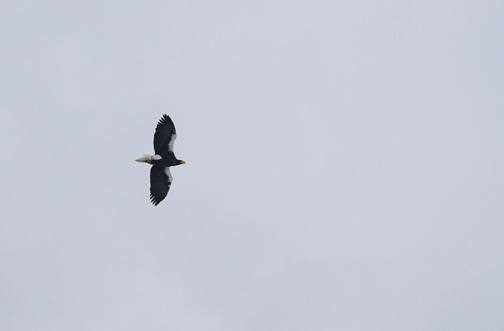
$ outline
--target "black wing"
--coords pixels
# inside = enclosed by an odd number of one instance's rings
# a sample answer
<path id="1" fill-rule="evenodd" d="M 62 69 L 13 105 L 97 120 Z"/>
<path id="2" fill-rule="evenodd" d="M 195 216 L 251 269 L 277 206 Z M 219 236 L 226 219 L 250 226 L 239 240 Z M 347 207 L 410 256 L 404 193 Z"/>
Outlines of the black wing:
<path id="1" fill-rule="evenodd" d="M 169 170 L 169 167 L 153 166 L 152 165 L 150 173 L 150 200 L 154 205 L 158 205 L 166 196 L 170 188 L 172 181 L 172 177 Z"/>
<path id="2" fill-rule="evenodd" d="M 173 144 L 176 137 L 176 132 L 175 127 L 170 117 L 164 114 L 158 122 L 154 136 L 154 147 L 155 153 L 161 156 L 166 159 L 169 154 L 173 154 Z"/>

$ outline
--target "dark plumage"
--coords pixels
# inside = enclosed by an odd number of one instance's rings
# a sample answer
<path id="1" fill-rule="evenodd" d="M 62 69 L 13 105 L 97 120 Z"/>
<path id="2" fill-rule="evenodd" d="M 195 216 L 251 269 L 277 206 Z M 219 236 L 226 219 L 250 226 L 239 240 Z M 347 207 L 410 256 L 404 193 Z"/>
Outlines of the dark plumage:
<path id="1" fill-rule="evenodd" d="M 158 205 L 166 196 L 170 188 L 173 179 L 170 173 L 169 167 L 184 164 L 185 162 L 176 158 L 173 151 L 173 145 L 176 138 L 177 137 L 175 127 L 170 117 L 164 114 L 158 122 L 154 136 L 154 147 L 155 155 L 146 155 L 135 161 L 148 163 L 152 165 L 150 173 L 150 200 L 154 205 Z"/>

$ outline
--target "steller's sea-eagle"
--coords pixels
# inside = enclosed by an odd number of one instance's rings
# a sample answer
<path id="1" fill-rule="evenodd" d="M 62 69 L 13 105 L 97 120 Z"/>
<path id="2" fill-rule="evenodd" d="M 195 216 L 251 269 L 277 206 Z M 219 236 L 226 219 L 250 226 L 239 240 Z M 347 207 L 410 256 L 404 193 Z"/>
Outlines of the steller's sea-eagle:
<path id="1" fill-rule="evenodd" d="M 173 145 L 176 138 L 177 137 L 175 127 L 170 117 L 164 114 L 158 122 L 154 136 L 154 147 L 155 155 L 151 155 L 145 154 L 140 158 L 134 161 L 140 162 L 144 162 L 152 165 L 150 173 L 150 199 L 153 205 L 158 205 L 166 196 L 170 188 L 173 179 L 170 173 L 169 167 L 178 165 L 185 164 L 185 161 L 179 160 L 175 157 L 173 150 Z"/>

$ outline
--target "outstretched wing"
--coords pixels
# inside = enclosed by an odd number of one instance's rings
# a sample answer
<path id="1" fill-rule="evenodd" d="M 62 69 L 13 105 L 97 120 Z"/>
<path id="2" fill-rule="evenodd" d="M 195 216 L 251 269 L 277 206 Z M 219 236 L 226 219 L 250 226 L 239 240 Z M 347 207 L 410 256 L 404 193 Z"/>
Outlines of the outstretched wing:
<path id="1" fill-rule="evenodd" d="M 154 149 L 156 154 L 160 155 L 166 159 L 168 154 L 173 154 L 173 144 L 176 138 L 176 131 L 173 122 L 165 113 L 158 122 L 154 136 Z"/>
<path id="2" fill-rule="evenodd" d="M 158 205 L 166 196 L 170 188 L 172 181 L 172 177 L 170 173 L 169 167 L 153 166 L 152 165 L 150 173 L 150 200 L 154 205 Z"/>

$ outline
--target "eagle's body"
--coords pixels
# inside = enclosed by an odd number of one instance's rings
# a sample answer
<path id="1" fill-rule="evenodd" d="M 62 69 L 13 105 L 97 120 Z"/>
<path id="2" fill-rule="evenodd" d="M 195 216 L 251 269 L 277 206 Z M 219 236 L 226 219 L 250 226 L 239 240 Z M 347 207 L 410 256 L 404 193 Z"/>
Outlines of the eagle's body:
<path id="1" fill-rule="evenodd" d="M 144 155 L 135 161 L 148 163 L 152 165 L 150 175 L 150 197 L 151 201 L 154 205 L 158 205 L 166 196 L 170 188 L 173 179 L 169 171 L 169 167 L 181 164 L 185 164 L 185 162 L 176 158 L 173 151 L 173 145 L 176 138 L 176 132 L 175 127 L 170 117 L 164 114 L 159 121 L 157 125 L 154 137 L 154 147 L 155 155 Z"/>

